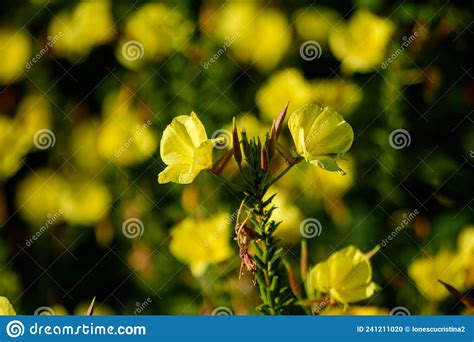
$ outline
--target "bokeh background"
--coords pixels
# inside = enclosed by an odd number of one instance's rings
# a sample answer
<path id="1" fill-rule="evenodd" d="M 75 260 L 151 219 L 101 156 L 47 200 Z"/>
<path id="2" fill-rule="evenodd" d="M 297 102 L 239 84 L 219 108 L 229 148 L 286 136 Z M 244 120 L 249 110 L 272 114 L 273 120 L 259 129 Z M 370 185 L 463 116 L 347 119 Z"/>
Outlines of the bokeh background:
<path id="1" fill-rule="evenodd" d="M 386 1 L 378 0 L 332 1 L 133 1 L 29 1 L 0 3 L 0 295 L 8 296 L 19 314 L 81 314 L 96 295 L 96 314 L 210 314 L 218 308 L 237 314 L 254 314 L 259 301 L 250 276 L 237 280 L 240 261 L 232 237 L 232 215 L 241 197 L 223 181 L 203 172 L 191 186 L 157 184 L 157 174 L 165 167 L 159 156 L 159 141 L 163 130 L 173 117 L 195 111 L 204 123 L 209 137 L 228 136 L 232 117 L 242 118 L 250 135 L 262 136 L 286 101 L 290 101 L 289 112 L 313 100 L 336 108 L 354 128 L 354 145 L 342 164 L 346 177 L 301 164 L 276 185 L 277 217 L 284 221 L 278 232 L 289 258 L 297 266 L 302 222 L 310 217 L 321 222 L 321 235 L 308 239 L 310 263 L 314 264 L 351 243 L 366 252 L 381 243 L 381 249 L 371 260 L 380 293 L 345 313 L 386 313 L 399 306 L 414 314 L 466 314 L 464 306 L 435 280 L 442 279 L 468 295 L 474 284 L 473 248 L 474 244 L 472 168 L 474 160 L 473 109 L 474 105 L 472 4 L 467 1 Z M 222 176 L 229 180 L 237 175 L 231 164 Z M 212 247 L 214 253 L 201 253 L 203 243 Z M 289 134 L 284 130 L 283 143 L 290 146 Z"/>

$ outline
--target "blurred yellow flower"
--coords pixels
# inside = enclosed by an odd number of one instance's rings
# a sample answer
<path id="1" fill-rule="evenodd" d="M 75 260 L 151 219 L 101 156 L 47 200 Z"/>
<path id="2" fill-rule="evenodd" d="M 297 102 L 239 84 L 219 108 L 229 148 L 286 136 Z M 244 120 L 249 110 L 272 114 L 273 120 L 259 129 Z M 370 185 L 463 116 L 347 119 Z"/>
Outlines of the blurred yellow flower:
<path id="1" fill-rule="evenodd" d="M 251 64 L 261 71 L 266 72 L 276 67 L 290 46 L 291 40 L 291 31 L 286 17 L 279 11 L 273 8 L 263 7 L 257 2 L 228 1 L 218 12 L 214 34 L 222 43 L 229 42 L 231 52 L 239 62 Z"/>
<path id="2" fill-rule="evenodd" d="M 309 162 L 330 171 L 341 171 L 334 158 L 348 151 L 352 144 L 353 140 L 353 131 L 350 125 L 343 119 L 341 115 L 329 107 L 322 107 L 317 104 L 308 104 L 298 109 L 291 114 L 288 122 L 288 126 L 297 150 L 298 154 L 304 157 Z"/>
<path id="3" fill-rule="evenodd" d="M 465 260 L 454 252 L 447 250 L 442 250 L 436 256 L 419 258 L 411 263 L 408 269 L 408 274 L 414 281 L 421 294 L 432 301 L 439 301 L 449 296 L 449 292 L 438 281 L 438 279 L 450 284 L 461 291 L 465 288 Z"/>
<path id="4" fill-rule="evenodd" d="M 210 218 L 197 220 L 190 218 L 185 219 L 172 229 L 171 234 L 172 239 L 170 245 L 170 250 L 173 255 L 182 262 L 188 264 L 194 276 L 198 277 L 204 274 L 209 265 L 221 262 L 229 258 L 233 252 L 230 243 L 230 226 L 231 218 L 226 214 L 220 214 Z"/>
<path id="5" fill-rule="evenodd" d="M 330 30 L 340 21 L 340 17 L 338 13 L 329 9 L 321 7 L 303 7 L 295 11 L 293 15 L 293 21 L 295 24 L 297 34 L 304 40 L 313 40 L 321 44 L 326 44 Z"/>
<path id="6" fill-rule="evenodd" d="M 41 129 L 48 129 L 51 125 L 51 114 L 48 102 L 39 95 L 26 95 L 19 104 L 15 117 L 13 119 L 0 115 L 0 179 L 9 177 L 16 173 L 21 166 L 23 157 L 34 147 L 34 137 L 36 132 Z"/>
<path id="7" fill-rule="evenodd" d="M 32 173 L 28 174 L 21 182 L 18 187 L 16 197 L 17 206 L 22 216 L 30 222 L 35 227 L 40 227 L 50 216 L 64 211 L 62 198 L 69 188 L 65 179 L 55 171 L 50 169 L 39 169 Z M 59 222 L 63 217 L 59 217 L 55 222 Z"/>
<path id="8" fill-rule="evenodd" d="M 8 178 L 18 171 L 22 164 L 22 158 L 28 151 L 32 142 L 27 139 L 16 131 L 16 127 L 14 122 L 8 118 L 0 115 L 0 179 Z"/>
<path id="9" fill-rule="evenodd" d="M 212 141 L 208 139 L 205 129 L 202 123 L 193 111 L 190 116 L 182 115 L 174 118 L 171 123 L 166 128 L 163 133 L 160 145 L 160 154 L 163 161 L 168 166 L 158 175 L 158 183 L 165 183 L 172 182 L 186 184 L 191 183 L 198 174 L 203 170 L 209 169 L 213 166 L 212 157 L 213 145 Z"/>
<path id="10" fill-rule="evenodd" d="M 64 212 L 64 219 L 70 223 L 86 225 L 95 223 L 107 214 L 110 208 L 111 196 L 106 186 L 97 181 L 92 181 L 85 179 L 79 180 L 74 178 L 74 181 L 70 182 L 70 191 L 66 192 L 62 198 L 62 205 Z"/>
<path id="11" fill-rule="evenodd" d="M 366 73 L 371 71 L 383 62 L 385 55 L 387 46 L 395 30 L 395 26 L 393 22 L 387 18 L 382 18 L 375 15 L 366 10 L 358 10 L 347 23 L 341 23 L 332 30 L 329 35 L 329 45 L 334 55 L 342 64 L 342 70 L 349 73 L 357 72 Z"/>
<path id="12" fill-rule="evenodd" d="M 344 315 L 367 316 L 389 315 L 389 311 L 384 308 L 373 306 L 351 306 L 345 309 L 337 306 L 330 306 L 322 311 L 320 315 L 330 315 L 339 316 Z"/>
<path id="13" fill-rule="evenodd" d="M 118 45 L 116 53 L 119 61 L 125 66 L 134 69 L 147 60 L 159 61 L 172 54 L 173 52 L 183 50 L 186 46 L 193 32 L 194 28 L 192 21 L 188 20 L 181 14 L 177 8 L 172 8 L 162 3 L 150 3 L 143 6 L 129 16 L 128 17 L 125 25 L 124 36 Z"/>
<path id="14" fill-rule="evenodd" d="M 313 100 L 313 92 L 309 83 L 304 78 L 302 74 L 299 70 L 290 68 L 277 72 L 270 77 L 267 82 L 263 84 L 256 94 L 256 103 L 264 119 L 272 121 L 289 100 L 289 112 L 293 108 L 297 108 L 309 103 Z"/>
<path id="15" fill-rule="evenodd" d="M 302 215 L 298 207 L 293 203 L 292 198 L 288 192 L 283 189 L 273 186 L 268 191 L 268 195 L 277 194 L 272 201 L 276 208 L 273 212 L 272 219 L 280 223 L 274 234 L 275 237 L 283 238 L 283 242 L 293 243 L 297 241 L 301 238 L 300 230 L 300 226 L 302 219 Z"/>
<path id="16" fill-rule="evenodd" d="M 343 196 L 346 191 L 354 184 L 355 176 L 355 166 L 352 158 L 338 160 L 338 164 L 347 175 L 343 176 L 338 173 L 332 172 L 321 168 L 307 167 L 304 171 L 304 176 L 301 180 L 301 186 L 306 187 L 310 184 L 313 184 L 317 191 L 311 192 L 311 196 L 319 196 L 325 199 Z"/>
<path id="17" fill-rule="evenodd" d="M 53 52 L 62 57 L 74 58 L 86 55 L 95 47 L 109 42 L 115 35 L 115 31 L 112 14 L 110 8 L 110 1 L 106 0 L 90 0 L 81 2 L 71 11 L 62 11 L 54 16 L 49 26 L 49 35 L 54 38 Z"/>
<path id="18" fill-rule="evenodd" d="M 157 146 L 156 137 L 151 128 L 152 122 L 149 120 L 145 121 L 140 118 L 140 110 L 132 102 L 131 96 L 123 91 L 118 94 L 114 94 L 105 100 L 103 112 L 103 122 L 99 132 L 97 141 L 99 154 L 105 159 L 112 160 L 119 165 L 124 166 L 134 165 L 142 162 L 150 158 L 156 150 Z"/>
<path id="19" fill-rule="evenodd" d="M 50 105 L 45 97 L 38 94 L 30 94 L 23 98 L 18 107 L 16 115 L 18 124 L 17 126 L 16 133 L 20 132 L 25 135 L 31 144 L 33 144 L 33 139 L 37 131 L 41 129 L 51 129 L 52 114 Z"/>
<path id="20" fill-rule="evenodd" d="M 69 140 L 70 148 L 70 152 L 75 162 L 75 164 L 81 168 L 81 172 L 94 175 L 103 168 L 104 163 L 98 150 L 98 137 L 97 133 L 100 129 L 99 122 L 96 120 L 86 120 L 75 125 L 72 129 L 71 136 Z"/>
<path id="21" fill-rule="evenodd" d="M 377 291 L 378 287 L 372 280 L 372 269 L 369 261 L 365 254 L 353 246 L 349 246 L 334 253 L 325 261 L 319 263 L 311 269 L 309 277 L 309 288 L 327 294 L 333 299 L 341 303 L 346 306 L 350 303 L 357 302 L 371 297 Z"/>
<path id="22" fill-rule="evenodd" d="M 474 256 L 474 225 L 470 225 L 470 226 L 465 227 L 461 233 L 459 234 L 457 244 L 458 252 L 463 255 L 470 256 Z"/>
<path id="23" fill-rule="evenodd" d="M 11 28 L 0 28 L 0 85 L 10 83 L 23 76 L 27 63 L 31 53 L 31 44 L 27 34 L 21 31 L 17 31 Z"/>
<path id="24" fill-rule="evenodd" d="M 16 313 L 13 307 L 10 302 L 6 297 L 0 296 L 0 316 L 11 315 L 16 315 Z"/>
<path id="25" fill-rule="evenodd" d="M 361 101 L 363 96 L 363 91 L 358 85 L 352 82 L 340 79 L 323 79 L 312 81 L 311 83 L 313 91 L 313 98 L 318 102 L 333 108 L 337 111 L 345 116 L 349 115 L 354 111 Z"/>

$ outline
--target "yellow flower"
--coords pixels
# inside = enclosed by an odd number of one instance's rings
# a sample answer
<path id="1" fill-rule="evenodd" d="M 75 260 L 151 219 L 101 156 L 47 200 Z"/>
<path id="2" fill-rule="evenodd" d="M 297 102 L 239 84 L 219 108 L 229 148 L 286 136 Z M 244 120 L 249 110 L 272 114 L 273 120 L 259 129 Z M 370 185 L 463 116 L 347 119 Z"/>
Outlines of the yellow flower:
<path id="1" fill-rule="evenodd" d="M 337 306 L 332 306 L 325 309 L 321 312 L 321 315 L 330 315 L 339 316 L 343 315 L 366 316 L 372 316 L 385 315 L 389 315 L 389 311 L 387 309 L 374 306 L 352 306 L 348 308 L 344 309 Z"/>
<path id="2" fill-rule="evenodd" d="M 210 264 L 215 264 L 223 261 L 229 258 L 232 253 L 229 237 L 229 231 L 231 219 L 228 214 L 220 214 L 210 218 L 197 220 L 188 217 L 172 229 L 171 236 L 170 251 L 179 260 L 189 265 L 193 275 L 197 277 L 202 275 L 206 270 Z"/>
<path id="3" fill-rule="evenodd" d="M 341 115 L 329 107 L 322 107 L 317 104 L 308 104 L 298 109 L 291 114 L 288 123 L 289 129 L 294 141 L 298 154 L 302 156 L 309 162 L 330 171 L 341 171 L 334 158 L 348 151 L 352 144 L 353 140 L 353 131 L 350 125 L 343 119 Z"/>
<path id="4" fill-rule="evenodd" d="M 438 282 L 438 279 L 450 284 L 461 291 L 465 288 L 465 260 L 454 252 L 447 250 L 443 250 L 433 257 L 426 257 L 418 259 L 411 263 L 408 269 L 408 275 L 414 280 L 417 287 L 425 297 L 432 301 L 439 301 L 449 296 L 449 292 Z"/>
<path id="5" fill-rule="evenodd" d="M 268 195 L 277 194 L 273 199 L 273 203 L 276 207 L 272 214 L 272 219 L 277 222 L 281 222 L 276 230 L 274 235 L 284 239 L 284 242 L 293 243 L 301 239 L 301 236 L 299 228 L 302 220 L 302 215 L 299 209 L 291 200 L 292 198 L 288 192 L 283 189 L 273 186 L 268 191 Z"/>
<path id="6" fill-rule="evenodd" d="M 190 39 L 194 29 L 194 24 L 185 18 L 176 7 L 172 8 L 162 3 L 150 3 L 143 6 L 126 18 L 126 20 L 123 38 L 118 45 L 116 54 L 120 62 L 125 66 L 135 69 L 147 60 L 159 61 L 170 55 L 175 51 L 179 51 L 184 49 Z"/>
<path id="7" fill-rule="evenodd" d="M 312 8 L 304 7 L 298 9 L 293 15 L 297 33 L 303 40 L 314 40 L 321 44 L 325 44 L 327 42 L 328 34 L 333 27 L 340 21 L 340 17 L 338 13 L 329 9 L 320 7 Z"/>
<path id="8" fill-rule="evenodd" d="M 16 315 L 16 313 L 13 307 L 10 302 L 6 297 L 0 296 L 0 316 L 5 315 Z"/>
<path id="9" fill-rule="evenodd" d="M 325 261 L 319 263 L 311 269 L 309 281 L 309 288 L 315 290 L 328 294 L 333 299 L 341 303 L 345 306 L 349 303 L 357 302 L 371 297 L 379 287 L 372 281 L 372 271 L 370 263 L 367 257 L 359 250 L 353 246 L 349 246 L 334 253 Z"/>
<path id="10" fill-rule="evenodd" d="M 363 96 L 363 91 L 357 84 L 341 79 L 323 79 L 311 82 L 313 89 L 313 97 L 315 101 L 322 103 L 333 108 L 345 116 L 351 114 L 361 101 Z"/>
<path id="11" fill-rule="evenodd" d="M 58 219 L 53 220 L 55 223 L 60 222 L 63 218 L 60 214 L 63 210 L 63 203 L 62 199 L 64 195 L 69 189 L 69 185 L 63 177 L 52 169 L 39 169 L 27 176 L 18 186 L 16 200 L 19 210 L 23 217 L 33 224 L 33 227 L 41 227 L 50 217 L 58 215 Z"/>
<path id="12" fill-rule="evenodd" d="M 337 173 L 331 172 L 321 168 L 307 167 L 304 171 L 304 176 L 300 180 L 300 187 L 306 187 L 310 184 L 313 184 L 317 191 L 312 191 L 310 195 L 314 197 L 321 197 L 324 199 L 331 201 L 334 197 L 338 198 L 344 195 L 345 192 L 354 184 L 355 176 L 355 166 L 352 159 L 348 158 L 337 162 L 347 175 L 343 176 Z"/>
<path id="13" fill-rule="evenodd" d="M 55 15 L 49 26 L 50 43 L 54 52 L 58 55 L 70 58 L 89 54 L 93 47 L 107 43 L 115 36 L 115 31 L 112 14 L 110 8 L 110 1 L 106 0 L 93 0 L 80 2 L 72 11 L 63 11 Z"/>
<path id="14" fill-rule="evenodd" d="M 388 43 L 395 29 L 394 23 L 388 19 L 379 17 L 365 10 L 358 10 L 352 17 L 348 23 L 342 23 L 332 30 L 329 36 L 329 45 L 335 57 L 342 62 L 342 68 L 346 73 L 359 72 L 364 73 L 369 72 L 374 69 L 383 62 Z"/>
<path id="15" fill-rule="evenodd" d="M 18 78 L 22 77 L 31 52 L 31 45 L 27 34 L 20 30 L 18 32 L 11 29 L 2 29 L 0 31 L 0 85 L 6 84 L 14 81 Z"/>
<path id="16" fill-rule="evenodd" d="M 458 246 L 458 252 L 463 255 L 470 256 L 474 256 L 474 224 L 463 229 L 463 231 L 459 234 L 458 239 L 457 248 Z"/>
<path id="17" fill-rule="evenodd" d="M 76 179 L 71 183 L 71 187 L 70 191 L 66 192 L 62 198 L 62 206 L 64 209 L 64 217 L 66 221 L 77 224 L 82 224 L 86 225 L 95 223 L 107 214 L 110 208 L 111 196 L 106 186 L 97 181 L 91 181 L 84 179 Z"/>
<path id="18" fill-rule="evenodd" d="M 213 166 L 212 157 L 213 146 L 212 141 L 208 139 L 205 129 L 202 123 L 193 111 L 189 116 L 184 115 L 174 118 L 171 124 L 167 126 L 163 133 L 160 145 L 160 154 L 163 161 L 168 166 L 158 175 L 158 183 L 176 182 L 175 183 L 187 184 L 191 183 L 201 170 L 209 169 Z"/>
<path id="19" fill-rule="evenodd" d="M 230 50 L 232 54 L 239 62 L 253 65 L 262 72 L 266 72 L 276 67 L 290 46 L 291 40 L 291 31 L 286 17 L 279 11 L 275 9 L 267 7 L 262 7 L 258 2 L 240 1 L 230 1 L 221 7 L 216 16 L 215 28 L 212 33 Z"/>
<path id="20" fill-rule="evenodd" d="M 256 103 L 263 117 L 269 121 L 272 121 L 289 100 L 289 107 L 290 113 L 292 108 L 297 108 L 311 102 L 313 100 L 313 96 L 311 86 L 305 79 L 299 70 L 290 68 L 279 72 L 272 75 L 269 79 L 258 91 L 256 95 Z"/>
<path id="21" fill-rule="evenodd" d="M 112 160 L 119 165 L 124 166 L 134 165 L 142 162 L 150 158 L 157 148 L 157 144 L 155 135 L 151 127 L 152 123 L 149 119 L 145 121 L 140 117 L 141 111 L 132 101 L 132 95 L 123 90 L 116 94 L 114 94 L 107 98 L 104 104 L 103 114 L 104 120 L 97 138 L 97 149 L 100 155 L 105 159 Z"/>

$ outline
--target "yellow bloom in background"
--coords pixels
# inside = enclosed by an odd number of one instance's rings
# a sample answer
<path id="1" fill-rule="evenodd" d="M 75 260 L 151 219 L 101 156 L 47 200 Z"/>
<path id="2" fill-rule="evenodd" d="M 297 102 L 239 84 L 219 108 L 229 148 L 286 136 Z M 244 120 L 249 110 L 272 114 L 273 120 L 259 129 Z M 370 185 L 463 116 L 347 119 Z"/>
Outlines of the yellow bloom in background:
<path id="1" fill-rule="evenodd" d="M 16 315 L 16 313 L 13 307 L 10 302 L 6 297 L 0 296 L 0 316 L 9 315 Z"/>
<path id="2" fill-rule="evenodd" d="M 0 115 L 0 179 L 10 177 L 18 171 L 22 164 L 22 160 L 29 151 L 35 148 L 34 143 L 34 139 L 36 132 L 41 129 L 49 129 L 51 126 L 51 113 L 49 105 L 45 99 L 38 95 L 31 94 L 24 97 L 20 103 L 13 119 Z"/>
<path id="3" fill-rule="evenodd" d="M 48 102 L 46 97 L 38 94 L 30 94 L 23 98 L 18 107 L 16 115 L 17 119 L 17 123 L 16 133 L 20 132 L 26 136 L 32 146 L 33 144 L 33 139 L 38 130 L 43 129 L 50 129 L 52 125 L 52 114 L 49 102 Z"/>
<path id="4" fill-rule="evenodd" d="M 307 167 L 304 171 L 304 177 L 302 178 L 300 186 L 307 187 L 309 183 L 313 185 L 310 189 L 318 189 L 311 192 L 310 196 L 318 196 L 324 199 L 343 196 L 352 186 L 356 177 L 354 162 L 352 158 L 338 160 L 338 164 L 347 175 L 343 176 L 336 172 L 332 172 L 321 168 Z"/>
<path id="5" fill-rule="evenodd" d="M 321 167 L 330 171 L 341 171 L 334 158 L 348 151 L 352 144 L 353 140 L 353 131 L 350 125 L 343 119 L 341 115 L 329 107 L 322 107 L 317 104 L 308 104 L 298 109 L 291 114 L 288 122 L 288 126 L 297 150 L 298 154 L 302 156 L 310 163 Z"/>
<path id="6" fill-rule="evenodd" d="M 459 234 L 457 244 L 458 252 L 461 254 L 468 256 L 473 256 L 474 254 L 474 225 L 471 225 L 463 229 L 463 231 Z"/>
<path id="7" fill-rule="evenodd" d="M 211 218 L 198 220 L 190 218 L 186 218 L 172 229 L 171 236 L 170 251 L 177 259 L 184 263 L 188 264 L 194 276 L 198 277 L 204 274 L 209 265 L 221 262 L 229 258 L 232 254 L 232 250 L 230 242 L 230 227 L 231 219 L 228 214 L 220 214 Z"/>
<path id="8" fill-rule="evenodd" d="M 189 116 L 183 115 L 174 118 L 171 123 L 166 128 L 163 133 L 160 145 L 160 154 L 163 161 L 167 166 L 158 176 L 158 183 L 165 183 L 172 182 L 186 184 L 191 183 L 198 174 L 204 170 L 209 169 L 213 166 L 212 157 L 213 145 L 212 141 L 208 139 L 205 129 L 202 123 L 193 111 Z"/>
<path id="9" fill-rule="evenodd" d="M 19 78 L 22 78 L 26 68 L 26 65 L 30 57 L 31 51 L 31 44 L 28 35 L 24 32 L 10 28 L 0 28 L 0 85 L 8 84 Z"/>
<path id="10" fill-rule="evenodd" d="M 118 45 L 116 53 L 119 61 L 125 66 L 134 69 L 147 60 L 159 61 L 172 54 L 176 51 L 184 50 L 188 44 L 194 30 L 194 24 L 179 12 L 178 8 L 171 8 L 164 4 L 160 3 L 151 3 L 143 6 L 127 17 L 124 32 L 124 36 Z"/>
<path id="11" fill-rule="evenodd" d="M 331 306 L 324 309 L 320 314 L 323 315 L 330 315 L 339 316 L 344 315 L 367 316 L 389 315 L 389 311 L 384 308 L 373 306 L 351 306 L 345 309 L 337 306 Z"/>
<path id="12" fill-rule="evenodd" d="M 94 47 L 105 44 L 111 41 L 115 35 L 114 21 L 112 15 L 109 0 L 92 0 L 81 2 L 71 11 L 62 11 L 54 16 L 49 26 L 49 35 L 54 41 L 53 47 L 53 52 L 59 56 L 71 58 L 88 55 Z"/>
<path id="13" fill-rule="evenodd" d="M 285 16 L 279 11 L 275 9 L 267 7 L 263 7 L 257 2 L 230 1 L 223 6 L 218 13 L 213 34 L 223 43 L 228 43 L 233 56 L 240 62 L 253 65 L 259 70 L 263 72 L 267 72 L 275 68 L 285 54 L 289 47 L 291 42 L 291 30 Z"/>
<path id="14" fill-rule="evenodd" d="M 313 99 L 313 92 L 308 81 L 306 81 L 302 73 L 296 69 L 290 68 L 278 72 L 274 74 L 261 86 L 256 95 L 256 103 L 264 119 L 272 121 L 289 100 L 289 112 L 312 101 Z"/>
<path id="15" fill-rule="evenodd" d="M 280 223 L 274 234 L 275 237 L 283 238 L 283 242 L 289 243 L 293 243 L 301 239 L 300 229 L 300 225 L 302 221 L 302 215 L 298 207 L 293 202 L 293 197 L 288 192 L 283 189 L 272 186 L 268 191 L 268 195 L 277 194 L 273 200 L 273 204 L 277 207 L 273 212 L 272 219 Z"/>
<path id="16" fill-rule="evenodd" d="M 411 263 L 408 269 L 408 274 L 414 281 L 421 294 L 431 301 L 438 301 L 444 299 L 450 295 L 448 291 L 438 281 L 438 279 L 443 281 L 453 286 L 461 292 L 465 287 L 465 268 L 466 264 L 464 259 L 454 252 L 447 250 L 443 250 L 433 257 L 426 257 L 420 258 Z"/>
<path id="17" fill-rule="evenodd" d="M 13 120 L 0 115 L 0 179 L 8 178 L 17 172 L 21 166 L 23 157 L 28 151 L 32 143 L 30 140 L 16 131 L 16 126 Z"/>
<path id="18" fill-rule="evenodd" d="M 111 196 L 106 186 L 97 181 L 92 181 L 84 179 L 81 180 L 75 179 L 70 184 L 70 191 L 66 192 L 62 198 L 62 205 L 64 212 L 64 216 L 65 220 L 71 223 L 87 225 L 96 223 L 107 214 L 110 208 Z"/>
<path id="19" fill-rule="evenodd" d="M 322 79 L 312 81 L 311 83 L 313 91 L 313 98 L 318 102 L 333 108 L 337 111 L 345 116 L 349 115 L 357 108 L 363 97 L 363 90 L 356 84 L 352 82 L 340 79 Z"/>
<path id="20" fill-rule="evenodd" d="M 294 12 L 293 17 L 297 34 L 304 40 L 313 40 L 321 44 L 326 44 L 330 30 L 341 20 L 340 15 L 335 11 L 322 7 L 311 8 L 305 7 L 304 8 L 300 8 Z"/>
<path id="21" fill-rule="evenodd" d="M 49 169 L 39 169 L 32 173 L 28 174 L 21 182 L 17 188 L 16 199 L 17 207 L 23 217 L 31 223 L 33 227 L 40 228 L 50 216 L 58 214 L 64 210 L 63 205 L 62 198 L 69 188 L 68 184 L 64 178 L 53 170 Z M 55 222 L 59 222 L 63 219 L 60 214 Z"/>
<path id="22" fill-rule="evenodd" d="M 346 306 L 350 303 L 357 302 L 369 298 L 377 291 L 378 287 L 372 280 L 372 269 L 369 261 L 365 254 L 353 246 L 349 246 L 334 253 L 325 261 L 319 263 L 311 269 L 309 277 L 309 288 L 327 294 L 333 299 Z"/>
<path id="23" fill-rule="evenodd" d="M 121 92 L 119 94 L 110 96 L 105 102 L 103 112 L 103 122 L 98 135 L 97 144 L 97 149 L 100 155 L 106 159 L 111 160 L 121 166 L 128 166 L 137 164 L 149 159 L 153 154 L 157 148 L 156 137 L 150 126 L 153 123 L 149 120 L 145 120 L 140 117 L 141 113 L 139 109 L 132 102 L 131 95 Z"/>
<path id="24" fill-rule="evenodd" d="M 386 52 L 387 46 L 395 30 L 395 24 L 387 18 L 382 18 L 375 15 L 366 10 L 358 10 L 347 23 L 342 23 L 337 26 L 330 32 L 329 39 L 329 45 L 333 54 L 342 64 L 343 71 L 350 73 L 356 72 L 365 73 L 369 72 L 377 68 L 383 62 Z"/>
<path id="25" fill-rule="evenodd" d="M 71 136 L 69 140 L 70 148 L 70 153 L 76 165 L 80 168 L 82 173 L 93 175 L 97 174 L 103 167 L 104 162 L 98 150 L 98 137 L 97 133 L 99 130 L 99 122 L 96 120 L 86 120 L 75 125 L 72 129 Z"/>

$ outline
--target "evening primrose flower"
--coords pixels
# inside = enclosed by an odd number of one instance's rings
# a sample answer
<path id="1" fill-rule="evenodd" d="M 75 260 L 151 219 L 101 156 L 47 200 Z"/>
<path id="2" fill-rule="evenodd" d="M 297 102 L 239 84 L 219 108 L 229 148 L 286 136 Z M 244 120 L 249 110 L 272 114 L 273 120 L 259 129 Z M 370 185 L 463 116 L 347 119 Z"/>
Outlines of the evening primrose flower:
<path id="1" fill-rule="evenodd" d="M 110 0 L 93 0 L 89 1 L 82 1 L 72 10 L 61 11 L 53 18 L 49 26 L 49 35 L 52 37 L 57 37 L 52 48 L 55 54 L 73 59 L 79 56 L 83 56 L 89 54 L 92 48 L 109 42 L 114 37 L 116 32 L 114 27 L 110 4 Z"/>
<path id="2" fill-rule="evenodd" d="M 334 253 L 325 261 L 319 263 L 311 269 L 309 277 L 309 288 L 329 295 L 333 299 L 346 306 L 350 303 L 357 302 L 369 298 L 377 291 L 378 287 L 372 280 L 372 270 L 371 265 L 366 255 L 354 246 L 349 246 Z"/>
<path id="3" fill-rule="evenodd" d="M 163 3 L 150 2 L 141 7 L 126 18 L 123 37 L 118 44 L 116 54 L 120 63 L 131 69 L 136 69 L 146 61 L 152 60 L 157 61 L 162 60 L 176 51 L 183 51 L 187 46 L 194 29 L 194 25 L 192 21 L 187 19 L 176 7 L 171 7 Z"/>
<path id="4" fill-rule="evenodd" d="M 332 52 L 337 59 L 342 62 L 342 70 L 349 73 L 355 72 L 366 73 L 371 71 L 383 62 L 388 43 L 395 29 L 394 23 L 388 19 L 379 17 L 366 10 L 358 10 L 352 17 L 348 23 L 342 23 L 332 30 L 329 36 L 329 45 Z"/>
<path id="5" fill-rule="evenodd" d="M 426 257 L 420 258 L 411 263 L 408 269 L 408 274 L 414 281 L 416 286 L 425 297 L 432 301 L 439 301 L 449 296 L 449 292 L 438 281 L 438 279 L 448 283 L 460 291 L 464 290 L 465 286 L 465 273 L 466 259 L 453 251 L 445 250 L 441 250 L 438 254 L 432 257 Z"/>
<path id="6" fill-rule="evenodd" d="M 211 169 L 213 165 L 212 158 L 213 145 L 212 140 L 208 139 L 205 129 L 202 123 L 193 111 L 189 116 L 183 115 L 174 118 L 171 123 L 164 130 L 160 145 L 160 154 L 162 159 L 167 166 L 158 176 L 158 183 L 176 182 L 175 183 L 187 184 L 191 183 L 198 174 L 203 170 Z"/>
<path id="7" fill-rule="evenodd" d="M 10 83 L 23 76 L 25 70 L 25 66 L 30 56 L 31 50 L 31 43 L 28 35 L 21 30 L 17 30 L 12 28 L 0 28 L 0 85 Z"/>
<path id="8" fill-rule="evenodd" d="M 10 302 L 6 297 L 0 296 L 0 316 L 5 315 L 16 315 L 16 313 L 13 307 Z"/>
<path id="9" fill-rule="evenodd" d="M 342 171 L 336 163 L 335 158 L 348 151 L 352 144 L 353 140 L 353 131 L 350 125 L 343 119 L 341 115 L 329 107 L 323 107 L 314 103 L 301 107 L 291 114 L 288 123 L 289 129 L 294 141 L 296 147 L 297 153 L 305 158 L 305 160 L 312 164 L 317 165 L 329 171 Z"/>
<path id="10" fill-rule="evenodd" d="M 280 112 L 287 102 L 289 102 L 289 108 L 297 108 L 313 101 L 313 92 L 310 84 L 299 70 L 293 68 L 289 68 L 273 74 L 260 88 L 256 95 L 256 103 L 264 119 L 271 121 L 274 119 L 276 114 Z"/>
<path id="11" fill-rule="evenodd" d="M 170 245 L 170 251 L 176 258 L 185 263 L 188 264 L 194 276 L 198 277 L 204 274 L 209 265 L 221 262 L 229 258 L 232 254 L 232 250 L 229 238 L 231 217 L 227 214 L 220 214 L 207 219 L 199 219 L 187 218 L 174 227 L 171 233 L 172 239 Z"/>

